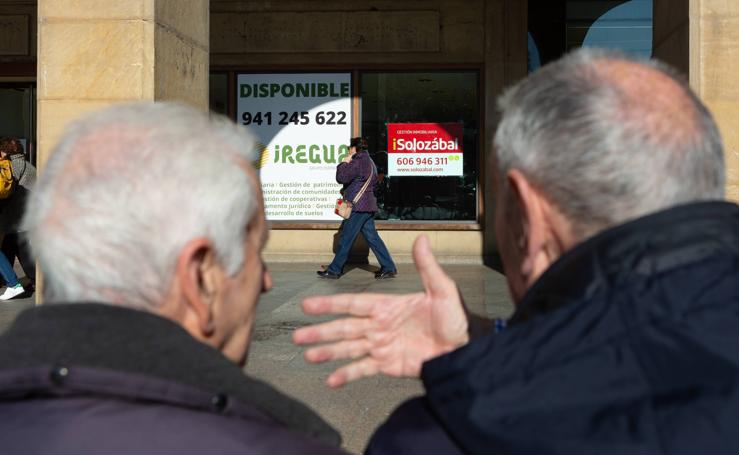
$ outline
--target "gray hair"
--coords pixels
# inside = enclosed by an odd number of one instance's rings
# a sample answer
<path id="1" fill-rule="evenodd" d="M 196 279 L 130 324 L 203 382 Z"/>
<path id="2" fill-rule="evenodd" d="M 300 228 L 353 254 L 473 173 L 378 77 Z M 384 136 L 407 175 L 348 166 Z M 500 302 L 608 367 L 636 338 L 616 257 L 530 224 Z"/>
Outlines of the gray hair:
<path id="1" fill-rule="evenodd" d="M 220 260 L 232 275 L 243 265 L 246 228 L 257 206 L 254 183 L 245 170 L 252 160 L 256 142 L 246 130 L 223 117 L 209 115 L 193 108 L 171 103 L 135 103 L 104 109 L 72 124 L 52 153 L 28 205 L 23 223 L 45 278 L 44 297 L 50 301 L 101 301 L 152 310 L 162 303 L 170 284 L 179 253 L 188 241 L 201 236 L 210 239 Z"/>
<path id="2" fill-rule="evenodd" d="M 499 175 L 503 178 L 510 169 L 517 169 L 534 182 L 572 223 L 576 235 L 583 237 L 613 225 L 674 205 L 700 200 L 724 198 L 724 178 L 723 146 L 715 123 L 707 109 L 674 70 L 656 61 L 639 61 L 641 67 L 633 65 L 634 61 L 620 53 L 593 49 L 580 49 L 543 68 L 507 91 L 499 100 L 502 118 L 494 139 Z M 656 72 L 669 79 L 673 97 L 634 96 L 604 70 L 602 66 L 616 62 L 629 62 L 631 67 Z M 637 91 L 649 91 L 636 79 Z"/>

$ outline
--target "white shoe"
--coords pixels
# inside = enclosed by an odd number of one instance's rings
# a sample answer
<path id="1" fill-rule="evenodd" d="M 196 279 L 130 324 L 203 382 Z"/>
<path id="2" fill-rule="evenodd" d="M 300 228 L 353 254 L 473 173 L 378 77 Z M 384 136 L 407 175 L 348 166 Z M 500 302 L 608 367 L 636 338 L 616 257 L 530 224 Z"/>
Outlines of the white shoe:
<path id="1" fill-rule="evenodd" d="M 18 286 L 12 287 L 7 287 L 4 292 L 0 296 L 0 300 L 9 300 L 15 297 L 24 293 L 25 291 L 21 284 L 16 285 Z"/>

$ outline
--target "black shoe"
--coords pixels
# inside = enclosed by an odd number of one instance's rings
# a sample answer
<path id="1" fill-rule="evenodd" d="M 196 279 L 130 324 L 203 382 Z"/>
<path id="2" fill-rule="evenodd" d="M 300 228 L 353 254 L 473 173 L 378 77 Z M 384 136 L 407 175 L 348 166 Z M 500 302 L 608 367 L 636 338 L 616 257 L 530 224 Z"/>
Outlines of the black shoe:
<path id="1" fill-rule="evenodd" d="M 385 279 L 394 278 L 398 272 L 394 271 L 381 270 L 375 273 L 375 279 Z"/>
<path id="2" fill-rule="evenodd" d="M 316 272 L 319 278 L 328 279 L 339 279 L 340 277 L 341 276 L 330 272 L 326 270 L 327 271 L 318 271 Z"/>

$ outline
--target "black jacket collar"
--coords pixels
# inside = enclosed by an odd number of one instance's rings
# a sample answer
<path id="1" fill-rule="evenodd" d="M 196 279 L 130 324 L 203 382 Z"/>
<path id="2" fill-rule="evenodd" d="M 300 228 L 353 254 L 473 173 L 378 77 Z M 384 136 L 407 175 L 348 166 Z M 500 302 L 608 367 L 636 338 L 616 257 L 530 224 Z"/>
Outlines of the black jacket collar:
<path id="1" fill-rule="evenodd" d="M 337 432 L 306 406 L 282 394 L 267 384 L 246 376 L 237 365 L 225 358 L 216 350 L 196 340 L 177 324 L 154 314 L 116 306 L 94 303 L 56 304 L 50 303 L 27 310 L 20 314 L 10 328 L 0 338 L 0 368 L 8 370 L 47 365 L 68 365 L 89 367 L 151 376 L 184 384 L 218 394 L 227 394 L 255 407 L 286 427 L 337 446 L 340 438 Z"/>
<path id="2" fill-rule="evenodd" d="M 600 437 L 588 431 L 606 421 L 618 421 L 628 409 L 635 410 L 629 422 L 653 423 L 653 407 L 658 402 L 663 409 L 675 403 L 696 413 L 724 412 L 715 405 L 711 408 L 689 407 L 680 401 L 721 387 L 734 388 L 739 356 L 736 351 L 737 277 L 739 273 L 739 206 L 724 202 L 706 202 L 677 207 L 612 228 L 588 240 L 564 255 L 545 272 L 520 303 L 509 327 L 501 333 L 477 338 L 458 350 L 425 363 L 422 372 L 428 406 L 456 442 L 470 452 L 487 452 L 492 447 L 531 447 L 530 453 L 547 453 L 554 448 L 568 447 L 569 453 L 596 453 L 601 441 L 629 443 L 642 448 L 649 445 L 655 429 L 614 424 Z M 616 443 L 613 453 L 654 453 L 627 449 Z M 649 442 L 639 442 L 647 434 Z"/>
<path id="3" fill-rule="evenodd" d="M 585 299 L 604 291 L 603 287 L 608 287 L 656 276 L 687 264 L 700 261 L 719 253 L 739 254 L 739 206 L 729 202 L 714 201 L 682 205 L 631 221 L 604 231 L 583 242 L 564 255 L 547 270 L 526 294 L 510 321 L 511 326 L 559 308 L 572 301 Z"/>

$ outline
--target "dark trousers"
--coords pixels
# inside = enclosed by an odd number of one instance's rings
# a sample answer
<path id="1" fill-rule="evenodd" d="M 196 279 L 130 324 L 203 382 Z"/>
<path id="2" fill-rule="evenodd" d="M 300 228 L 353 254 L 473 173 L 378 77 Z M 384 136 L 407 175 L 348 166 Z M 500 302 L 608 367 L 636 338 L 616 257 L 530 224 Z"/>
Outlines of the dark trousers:
<path id="1" fill-rule="evenodd" d="M 14 262 L 15 258 L 18 258 L 20 264 L 25 274 L 31 281 L 35 281 L 35 262 L 32 256 L 29 243 L 22 233 L 9 233 L 4 235 L 2 242 L 2 252 L 11 264 L 11 266 Z"/>
<path id="2" fill-rule="evenodd" d="M 366 212 L 353 212 L 349 218 L 343 222 L 339 248 L 327 271 L 334 274 L 341 275 L 353 244 L 360 232 L 362 233 L 369 247 L 375 255 L 382 269 L 385 270 L 395 272 L 396 267 L 387 248 L 377 232 L 374 221 L 374 213 Z"/>

